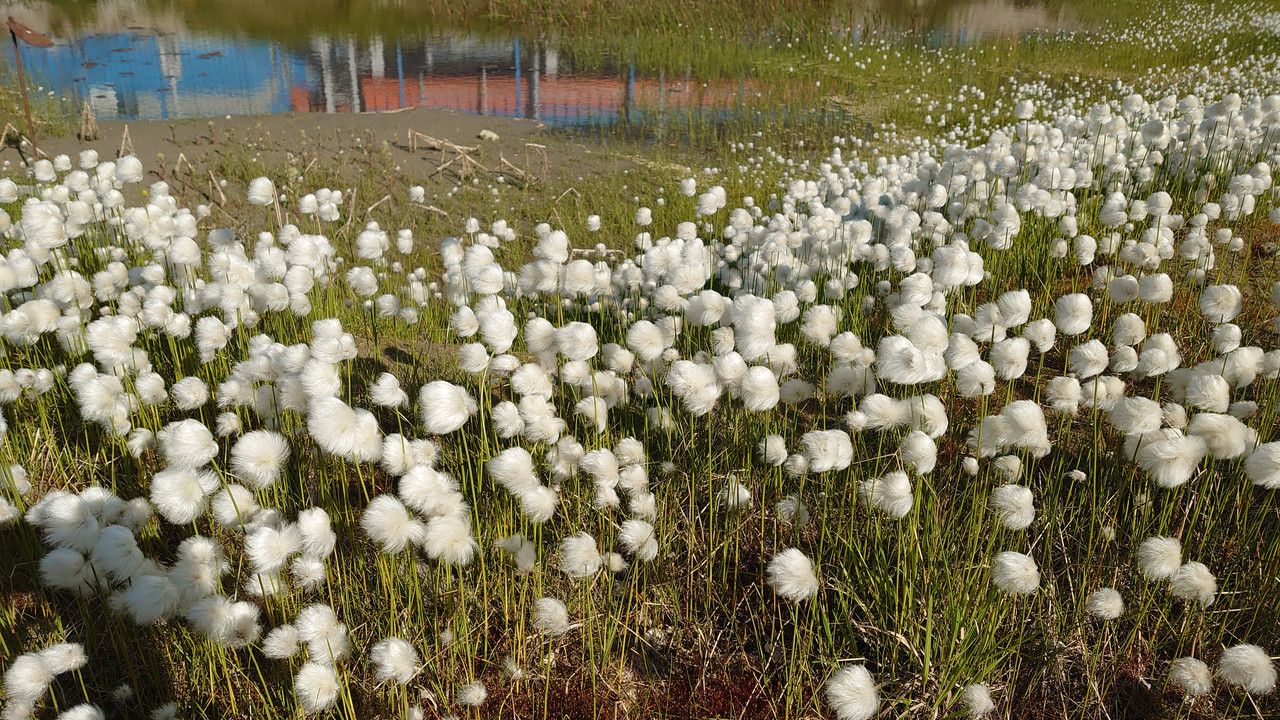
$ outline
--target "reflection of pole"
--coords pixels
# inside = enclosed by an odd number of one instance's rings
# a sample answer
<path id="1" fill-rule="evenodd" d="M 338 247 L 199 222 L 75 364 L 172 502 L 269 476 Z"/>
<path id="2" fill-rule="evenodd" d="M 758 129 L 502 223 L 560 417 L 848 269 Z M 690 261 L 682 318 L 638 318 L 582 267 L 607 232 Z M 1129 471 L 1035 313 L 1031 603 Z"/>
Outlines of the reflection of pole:
<path id="1" fill-rule="evenodd" d="M 529 105 L 526 114 L 529 118 L 540 119 L 540 57 L 536 43 L 532 55 L 532 70 L 529 95 L 530 93 Z"/>
<path id="2" fill-rule="evenodd" d="M 16 61 L 16 65 L 26 121 L 28 129 L 28 138 L 32 146 L 33 158 L 38 159 L 38 151 L 34 129 L 34 125 L 30 109 L 23 66 L 20 53 L 17 34 L 20 29 L 26 29 L 21 26 L 11 17 L 7 18 Z M 27 39 L 24 33 L 24 40 Z"/>
<path id="3" fill-rule="evenodd" d="M 522 94 L 520 56 L 520 49 L 519 40 L 517 37 L 514 41 L 514 48 L 513 52 L 514 60 L 515 84 L 515 101 L 516 105 L 515 112 L 516 117 L 522 117 Z"/>
<path id="4" fill-rule="evenodd" d="M 623 113 L 623 118 L 626 123 L 630 123 L 632 106 L 634 98 L 635 70 L 634 63 L 630 63 L 627 81 L 624 87 L 624 94 L 622 111 Z"/>
<path id="5" fill-rule="evenodd" d="M 487 69 L 481 65 L 478 89 L 477 108 L 478 115 L 487 115 Z"/>
<path id="6" fill-rule="evenodd" d="M 402 109 L 406 107 L 406 97 L 402 53 L 401 41 L 397 38 L 396 47 L 396 57 L 399 92 L 399 104 Z"/>
<path id="7" fill-rule="evenodd" d="M 349 39 L 348 50 L 348 62 L 350 75 L 351 93 L 351 111 L 357 113 L 361 111 L 358 73 L 357 64 L 357 50 L 355 38 L 353 37 Z"/>
<path id="8" fill-rule="evenodd" d="M 332 65 L 331 48 L 327 37 L 319 36 L 315 38 L 315 43 L 318 47 L 321 65 L 322 87 L 326 113 L 332 114 L 336 112 L 335 84 Z"/>

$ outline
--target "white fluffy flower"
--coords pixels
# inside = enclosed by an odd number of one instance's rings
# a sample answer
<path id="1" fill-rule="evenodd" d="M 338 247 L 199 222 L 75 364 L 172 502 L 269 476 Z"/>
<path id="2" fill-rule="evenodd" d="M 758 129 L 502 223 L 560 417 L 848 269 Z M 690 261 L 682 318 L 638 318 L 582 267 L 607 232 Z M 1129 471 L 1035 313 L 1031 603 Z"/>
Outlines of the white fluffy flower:
<path id="1" fill-rule="evenodd" d="M 813 563 L 804 553 L 795 548 L 789 548 L 776 554 L 768 564 L 767 571 L 769 581 L 777 593 L 788 600 L 795 602 L 806 600 L 814 596 L 820 588 L 820 584 L 815 574 Z"/>
<path id="2" fill-rule="evenodd" d="M 396 637 L 390 637 L 376 643 L 371 650 L 371 659 L 375 668 L 375 678 L 379 683 L 392 681 L 400 685 L 407 684 L 421 669 L 419 654 L 407 640 Z"/>
<path id="3" fill-rule="evenodd" d="M 231 468 L 236 477 L 254 489 L 261 490 L 273 484 L 278 478 L 291 453 L 287 439 L 279 433 L 266 430 L 256 430 L 248 433 L 240 437 L 231 450 Z"/>
<path id="4" fill-rule="evenodd" d="M 1212 678 L 1210 670 L 1204 662 L 1192 657 L 1183 657 L 1175 660 L 1170 664 L 1169 679 L 1171 683 L 1181 686 L 1189 696 L 1199 696 L 1208 693 L 1212 688 Z"/>
<path id="5" fill-rule="evenodd" d="M 1238 644 L 1225 650 L 1219 661 L 1218 671 L 1220 676 L 1229 683 L 1244 688 L 1247 692 L 1257 695 L 1266 695 L 1274 690 L 1277 679 L 1277 671 L 1266 651 L 1258 646 L 1250 644 Z"/>
<path id="6" fill-rule="evenodd" d="M 825 684 L 825 695 L 828 703 L 834 711 L 838 720 L 867 720 L 876 714 L 880 705 L 878 690 L 870 672 L 862 665 L 848 665 L 835 672 Z"/>
<path id="7" fill-rule="evenodd" d="M 1118 591 L 1112 588 L 1102 588 L 1091 593 L 1086 600 L 1086 608 L 1090 614 L 1104 620 L 1113 620 L 1121 616 L 1124 610 L 1123 598 Z"/>
<path id="8" fill-rule="evenodd" d="M 1161 536 L 1146 538 L 1139 546 L 1136 552 L 1137 560 L 1142 573 L 1150 580 L 1166 579 L 1171 577 L 1178 571 L 1182 564 L 1181 559 L 1182 548 L 1181 544 L 1176 538 Z"/>
<path id="9" fill-rule="evenodd" d="M 555 598 L 549 597 L 544 597 L 534 601 L 533 612 L 533 626 L 542 633 L 553 636 L 562 636 L 571 628 L 567 609 L 563 602 Z"/>
<path id="10" fill-rule="evenodd" d="M 248 200 L 251 204 L 259 206 L 269 206 L 275 201 L 275 187 L 271 180 L 265 177 L 257 177 L 250 181 L 247 193 Z"/>
<path id="11" fill-rule="evenodd" d="M 329 709 L 335 704 L 341 689 L 340 682 L 335 668 L 331 665 L 313 661 L 305 663 L 296 676 L 294 688 L 297 701 L 306 714 L 319 714 Z"/>
<path id="12" fill-rule="evenodd" d="M 1040 581 L 1040 573 L 1033 558 L 1027 555 L 1013 551 L 1005 551 L 998 554 L 993 561 L 993 581 L 1000 590 L 1012 594 L 1032 594 L 1038 589 Z"/>
<path id="13" fill-rule="evenodd" d="M 434 381 L 423 386 L 419 395 L 420 413 L 427 432 L 439 435 L 447 434 L 461 428 L 478 409 L 476 401 L 466 389 L 445 381 Z"/>
<path id="14" fill-rule="evenodd" d="M 990 504 L 996 511 L 1000 524 L 1009 529 L 1017 531 L 1025 529 L 1031 525 L 1035 518 L 1033 495 L 1029 488 L 1011 484 L 994 488 L 991 494 Z"/>

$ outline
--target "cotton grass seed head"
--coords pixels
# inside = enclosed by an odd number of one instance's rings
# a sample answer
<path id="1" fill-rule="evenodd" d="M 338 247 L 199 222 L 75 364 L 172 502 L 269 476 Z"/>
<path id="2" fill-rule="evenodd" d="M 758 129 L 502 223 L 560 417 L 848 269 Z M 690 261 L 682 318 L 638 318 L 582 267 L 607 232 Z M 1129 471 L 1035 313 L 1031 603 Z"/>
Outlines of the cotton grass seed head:
<path id="1" fill-rule="evenodd" d="M 1171 664 L 1169 672 L 1169 682 L 1182 687 L 1188 696 L 1197 696 L 1207 694 L 1212 688 L 1212 677 L 1209 667 L 1203 662 L 1193 657 L 1183 657 L 1174 660 Z"/>
<path id="2" fill-rule="evenodd" d="M 778 594 L 790 601 L 799 602 L 813 597 L 821 587 L 816 575 L 813 562 L 797 548 L 789 548 L 774 555 L 767 567 L 768 580 Z"/>
<path id="3" fill-rule="evenodd" d="M 1091 593 L 1087 598 L 1086 607 L 1090 614 L 1102 620 L 1113 620 L 1119 618 L 1124 612 L 1124 602 L 1119 592 L 1112 588 L 1102 588 Z"/>
<path id="4" fill-rule="evenodd" d="M 396 637 L 390 637 L 377 642 L 371 650 L 371 659 L 374 665 L 376 680 L 380 683 L 391 681 L 399 685 L 405 685 L 417 675 L 421 668 L 419 655 L 414 647 L 406 640 Z"/>
<path id="5" fill-rule="evenodd" d="M 533 614 L 533 625 L 540 632 L 555 637 L 563 635 L 571 628 L 567 609 L 563 602 L 555 598 L 549 597 L 544 597 L 534 601 Z"/>
<path id="6" fill-rule="evenodd" d="M 1230 684 L 1240 687 L 1253 695 L 1267 695 L 1274 691 L 1277 680 L 1277 670 L 1266 651 L 1257 645 L 1247 644 L 1239 644 L 1226 649 L 1219 661 L 1218 673 L 1221 678 Z"/>
<path id="7" fill-rule="evenodd" d="M 1208 567 L 1201 563 L 1192 561 L 1180 566 L 1170 579 L 1171 583 L 1170 590 L 1174 596 L 1184 600 L 1197 602 L 1203 607 L 1207 607 L 1213 604 L 1217 591 L 1217 584 L 1216 579 Z"/>
<path id="8" fill-rule="evenodd" d="M 848 665 L 836 671 L 827 682 L 824 687 L 827 703 L 831 706 L 839 720 L 867 720 L 875 715 L 880 705 L 879 693 L 871 675 L 864 665 Z"/>
<path id="9" fill-rule="evenodd" d="M 992 699 L 989 687 L 984 683 L 974 683 L 965 687 L 961 694 L 961 701 L 966 707 L 971 718 L 982 718 L 996 708 Z"/>
<path id="10" fill-rule="evenodd" d="M 1181 559 L 1182 547 L 1180 542 L 1176 538 L 1161 536 L 1155 536 L 1144 540 L 1139 546 L 1136 553 L 1137 560 L 1142 573 L 1150 580 L 1170 579 L 1179 569 L 1182 565 Z"/>
<path id="11" fill-rule="evenodd" d="M 1014 551 L 1005 551 L 998 554 L 993 561 L 993 580 L 997 587 L 1004 592 L 1011 594 L 1032 594 L 1038 589 L 1040 581 L 1040 574 L 1033 557 Z"/>

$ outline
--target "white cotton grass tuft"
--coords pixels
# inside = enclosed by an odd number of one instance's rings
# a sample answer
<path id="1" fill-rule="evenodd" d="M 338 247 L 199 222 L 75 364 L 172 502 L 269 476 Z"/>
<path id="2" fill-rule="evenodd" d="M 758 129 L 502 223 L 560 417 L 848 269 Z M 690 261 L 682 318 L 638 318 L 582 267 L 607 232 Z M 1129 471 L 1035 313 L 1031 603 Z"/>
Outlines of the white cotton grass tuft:
<path id="1" fill-rule="evenodd" d="M 820 588 L 812 560 L 797 548 L 788 548 L 774 555 L 767 567 L 768 581 L 775 591 L 784 598 L 793 602 L 806 600 L 816 595 Z"/>
<path id="2" fill-rule="evenodd" d="M 176 525 L 190 524 L 206 510 L 208 497 L 220 484 L 218 476 L 206 470 L 196 470 L 180 467 L 164 469 L 152 476 L 150 501 L 155 508 L 166 520 Z"/>
<path id="3" fill-rule="evenodd" d="M 1103 588 L 1090 593 L 1086 601 L 1086 609 L 1093 616 L 1103 620 L 1113 620 L 1119 618 L 1124 613 L 1124 604 L 1123 599 L 1119 592 L 1113 588 Z"/>
<path id="4" fill-rule="evenodd" d="M 272 629 L 263 640 L 262 648 L 265 656 L 274 659 L 285 659 L 290 658 L 297 654 L 300 649 L 298 628 L 291 624 L 284 624 Z"/>
<path id="5" fill-rule="evenodd" d="M 417 651 L 408 641 L 397 637 L 388 637 L 373 645 L 370 655 L 375 669 L 375 679 L 380 683 L 391 681 L 399 685 L 405 685 L 416 676 L 421 669 L 420 659 Z"/>
<path id="6" fill-rule="evenodd" d="M 862 665 L 847 665 L 836 671 L 827 681 L 824 687 L 827 703 L 832 707 L 838 720 L 868 720 L 878 712 L 880 705 L 878 689 L 869 671 Z"/>
<path id="7" fill-rule="evenodd" d="M 924 475 L 931 473 L 935 469 L 937 462 L 937 447 L 934 441 L 925 433 L 919 430 L 913 430 L 904 437 L 900 445 L 899 451 L 902 462 L 911 467 L 919 474 Z"/>
<path id="8" fill-rule="evenodd" d="M 1187 695 L 1195 697 L 1207 694 L 1212 688 L 1212 677 L 1210 669 L 1204 662 L 1192 657 L 1180 657 L 1171 663 L 1169 673 L 1169 681 L 1173 684 L 1181 686 Z"/>
<path id="9" fill-rule="evenodd" d="M 990 689 L 985 683 L 974 683 L 965 687 L 961 694 L 961 701 L 967 709 L 971 718 L 983 718 L 996 708 L 992 699 Z"/>
<path id="10" fill-rule="evenodd" d="M 399 553 L 411 545 L 422 543 L 425 538 L 426 530 L 422 523 L 411 515 L 398 498 L 388 495 L 381 495 L 374 498 L 365 509 L 360 520 L 360 524 L 366 535 L 380 545 L 383 552 L 390 554 Z"/>
<path id="11" fill-rule="evenodd" d="M 218 445 L 209 429 L 198 420 L 188 419 L 167 424 L 155 435 L 167 466 L 179 468 L 200 468 L 207 464 L 219 451 Z"/>
<path id="12" fill-rule="evenodd" d="M 533 626 L 540 632 L 555 637 L 562 636 L 570 630 L 570 622 L 567 609 L 563 602 L 555 598 L 549 597 L 543 597 L 535 601 L 533 605 Z"/>
<path id="13" fill-rule="evenodd" d="M 591 577 L 599 571 L 604 562 L 594 538 L 585 532 L 580 532 L 563 538 L 560 544 L 559 555 L 559 567 L 572 578 L 579 579 Z"/>
<path id="14" fill-rule="evenodd" d="M 459 705 L 470 707 L 479 707 L 486 699 L 488 694 L 484 683 L 480 680 L 475 680 L 458 687 L 455 692 L 455 699 Z"/>
<path id="15" fill-rule="evenodd" d="M 761 438 L 756 448 L 760 453 L 760 460 L 772 468 L 779 468 L 787 459 L 787 441 L 780 436 L 772 435 Z M 1279 442 L 1276 447 L 1280 447 Z"/>
<path id="16" fill-rule="evenodd" d="M 622 523 L 619 533 L 619 540 L 629 553 L 633 555 L 639 560 L 647 562 L 652 561 L 657 555 L 659 548 L 653 525 L 646 521 L 638 519 L 629 519 Z"/>
<path id="17" fill-rule="evenodd" d="M 428 556 L 447 564 L 457 566 L 466 566 L 473 560 L 480 547 L 472 534 L 468 515 L 454 514 L 433 517 L 428 521 L 423 535 L 422 546 Z"/>
<path id="18" fill-rule="evenodd" d="M 1254 484 L 1269 490 L 1280 489 L 1280 442 L 1271 442 L 1259 446 L 1250 454 L 1245 463 L 1245 470 L 1247 475 Z"/>
<path id="19" fill-rule="evenodd" d="M 851 439 L 848 433 L 842 430 L 833 430 L 817 430 L 806 433 L 801 439 L 804 455 L 808 462 L 808 471 L 812 473 L 820 473 L 832 470 L 845 470 L 853 461 L 853 449 Z"/>
<path id="20" fill-rule="evenodd" d="M 993 580 L 996 586 L 1004 592 L 1011 594 L 1032 594 L 1038 589 L 1040 581 L 1040 574 L 1033 557 L 1014 551 L 1004 551 L 996 555 L 993 561 Z"/>
<path id="21" fill-rule="evenodd" d="M 1136 552 L 1137 561 L 1140 569 L 1146 578 L 1152 580 L 1169 579 L 1177 572 L 1182 565 L 1181 557 L 1182 551 L 1182 545 L 1176 538 L 1161 536 L 1155 536 L 1146 539 L 1139 546 Z"/>
<path id="22" fill-rule="evenodd" d="M 1230 684 L 1240 687 L 1255 695 L 1267 695 L 1274 691 L 1277 680 L 1277 670 L 1266 651 L 1257 645 L 1249 644 L 1237 644 L 1225 650 L 1218 664 L 1218 673 L 1221 678 Z"/>
<path id="23" fill-rule="evenodd" d="M 478 406 L 473 396 L 464 388 L 445 381 L 434 381 L 423 386 L 419 394 L 420 414 L 427 432 L 432 434 L 443 435 L 453 432 L 465 425 L 468 419 L 477 412 Z"/>
<path id="24" fill-rule="evenodd" d="M 859 494 L 868 505 L 890 517 L 900 519 L 909 514 L 913 506 L 914 499 L 909 478 L 905 472 L 895 471 L 878 478 L 865 481 L 859 486 Z"/>
<path id="25" fill-rule="evenodd" d="M 1056 306 L 1056 317 L 1054 323 L 1058 332 L 1064 335 L 1078 335 L 1088 330 L 1092 323 L 1093 306 L 1088 296 L 1083 294 L 1068 294 L 1057 299 Z"/>
<path id="26" fill-rule="evenodd" d="M 294 692 L 300 706 L 305 714 L 319 714 L 333 707 L 338 697 L 341 687 L 337 672 L 333 666 L 311 661 L 304 664 L 295 677 Z"/>
<path id="27" fill-rule="evenodd" d="M 1215 577 L 1206 565 L 1193 561 L 1182 565 L 1170 578 L 1170 591 L 1175 597 L 1192 602 L 1197 602 L 1203 607 L 1207 607 L 1213 604 L 1217 591 L 1217 582 Z"/>
<path id="28" fill-rule="evenodd" d="M 384 407 L 403 407 L 408 405 L 409 401 L 408 394 L 404 391 L 395 375 L 384 371 L 369 387 L 371 401 L 376 405 Z"/>
<path id="29" fill-rule="evenodd" d="M 1023 530 L 1030 526 L 1035 519 L 1034 499 L 1031 490 L 1025 487 L 1010 484 L 997 487 L 991 491 L 990 504 L 995 509 L 999 523 L 1007 529 L 1017 531 Z"/>
<path id="30" fill-rule="evenodd" d="M 245 434 L 238 439 L 231 450 L 231 468 L 236 477 L 255 490 L 262 490 L 272 485 L 278 478 L 291 453 L 287 439 L 279 433 L 267 430 L 256 430 Z"/>

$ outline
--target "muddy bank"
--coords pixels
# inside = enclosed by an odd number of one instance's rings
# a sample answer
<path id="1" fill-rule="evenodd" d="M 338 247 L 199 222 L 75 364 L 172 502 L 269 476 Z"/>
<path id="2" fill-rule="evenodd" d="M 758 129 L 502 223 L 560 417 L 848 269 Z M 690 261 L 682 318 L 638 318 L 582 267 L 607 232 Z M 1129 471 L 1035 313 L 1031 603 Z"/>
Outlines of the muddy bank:
<path id="1" fill-rule="evenodd" d="M 470 179 L 520 181 L 522 173 L 532 182 L 553 185 L 578 182 L 629 167 L 631 162 L 599 147 L 594 148 L 561 135 L 552 135 L 542 123 L 530 120 L 467 115 L 447 110 L 417 108 L 393 112 L 357 114 L 294 114 L 100 123 L 95 140 L 83 141 L 74 136 L 38 139 L 41 153 L 75 155 L 85 148 L 95 149 L 103 160 L 134 153 L 157 178 L 188 163 L 200 170 L 238 159 L 274 167 L 305 152 L 311 160 L 337 159 L 347 154 L 368 152 L 370 147 L 385 152 L 399 179 L 408 184 L 448 184 Z M 20 163 L 23 159 L 15 148 L 5 147 L 0 150 L 0 162 Z"/>

